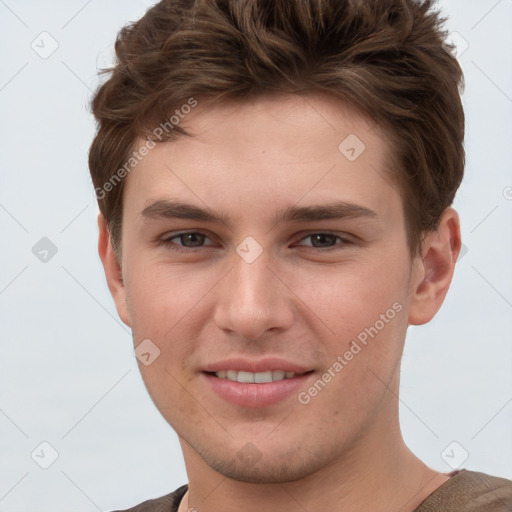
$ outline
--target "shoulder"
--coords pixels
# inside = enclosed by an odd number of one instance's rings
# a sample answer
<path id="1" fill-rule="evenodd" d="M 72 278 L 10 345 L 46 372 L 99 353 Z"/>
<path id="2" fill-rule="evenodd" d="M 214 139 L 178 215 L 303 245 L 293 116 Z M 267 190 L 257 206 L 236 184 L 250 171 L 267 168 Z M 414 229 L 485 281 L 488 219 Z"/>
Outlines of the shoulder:
<path id="1" fill-rule="evenodd" d="M 417 508 L 415 512 L 508 512 L 512 510 L 512 481 L 507 479 L 479 472 L 462 469 L 453 476 L 435 491 Z"/>
<path id="2" fill-rule="evenodd" d="M 131 508 L 124 510 L 112 511 L 115 512 L 177 512 L 180 501 L 188 489 L 188 485 L 185 484 L 174 491 L 162 497 L 147 500 Z"/>
<path id="3" fill-rule="evenodd" d="M 471 504 L 474 508 L 469 507 L 467 511 L 508 512 L 512 510 L 512 481 L 507 479 L 478 472 L 467 471 L 468 475 L 466 476 L 468 484 L 476 489 L 473 496 L 473 500 Z"/>

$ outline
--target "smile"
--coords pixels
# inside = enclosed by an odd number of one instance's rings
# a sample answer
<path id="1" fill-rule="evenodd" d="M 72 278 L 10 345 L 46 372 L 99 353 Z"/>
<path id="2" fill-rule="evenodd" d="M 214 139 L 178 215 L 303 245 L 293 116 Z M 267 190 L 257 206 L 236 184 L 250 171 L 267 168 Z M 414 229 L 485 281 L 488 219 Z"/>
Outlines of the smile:
<path id="1" fill-rule="evenodd" d="M 271 370 L 256 373 L 247 371 L 228 370 L 226 371 L 221 371 L 215 372 L 215 376 L 219 378 L 242 383 L 266 383 L 284 380 L 294 378 L 297 374 L 291 371 L 278 370 L 270 371 Z"/>
<path id="2" fill-rule="evenodd" d="M 291 371 L 277 370 L 257 372 L 230 370 L 220 370 L 213 372 L 203 372 L 202 375 L 205 383 L 216 396 L 236 406 L 252 408 L 266 407 L 279 404 L 295 397 L 315 378 L 313 370 L 303 373 L 296 373 Z"/>

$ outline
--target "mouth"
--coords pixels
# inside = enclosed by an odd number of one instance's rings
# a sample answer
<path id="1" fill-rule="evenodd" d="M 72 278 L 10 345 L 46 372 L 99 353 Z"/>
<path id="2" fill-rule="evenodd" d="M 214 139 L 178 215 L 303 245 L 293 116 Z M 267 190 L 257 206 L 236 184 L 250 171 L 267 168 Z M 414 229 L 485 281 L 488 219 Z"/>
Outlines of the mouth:
<path id="1" fill-rule="evenodd" d="M 291 379 L 311 373 L 314 370 L 306 371 L 308 372 L 297 373 L 293 371 L 277 370 L 270 370 L 259 372 L 254 372 L 230 369 L 232 370 L 223 370 L 215 372 L 205 372 L 209 375 L 234 382 L 249 384 L 261 384 L 281 381 L 287 379 Z"/>
<path id="2" fill-rule="evenodd" d="M 206 386 L 213 392 L 214 396 L 233 405 L 244 408 L 262 408 L 280 404 L 286 404 L 291 400 L 298 399 L 301 389 L 306 389 L 314 378 L 315 371 L 311 370 L 303 372 L 297 372 L 281 370 L 270 370 L 255 372 L 231 369 L 206 372 L 202 372 Z"/>

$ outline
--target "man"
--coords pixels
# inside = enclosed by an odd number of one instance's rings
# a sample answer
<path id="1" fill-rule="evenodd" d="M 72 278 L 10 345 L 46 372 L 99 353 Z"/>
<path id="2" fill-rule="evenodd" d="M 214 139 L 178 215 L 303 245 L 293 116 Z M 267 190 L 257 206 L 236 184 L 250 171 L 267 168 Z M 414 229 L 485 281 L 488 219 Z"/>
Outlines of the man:
<path id="1" fill-rule="evenodd" d="M 440 308 L 450 284 L 461 243 L 458 213 L 450 206 L 462 178 L 464 165 L 464 118 L 459 93 L 463 75 L 456 60 L 443 47 L 442 20 L 429 1 L 255 0 L 164 0 L 148 11 L 141 20 L 121 30 L 116 43 L 117 62 L 109 79 L 98 90 L 91 105 L 100 126 L 90 150 L 90 168 L 99 203 L 99 252 L 120 318 L 131 328 L 141 373 L 155 405 L 179 436 L 189 482 L 172 493 L 137 506 L 131 511 L 321 511 L 325 510 L 399 512 L 512 510 L 512 481 L 464 469 L 442 474 L 428 467 L 407 448 L 401 435 L 398 416 L 399 367 L 408 325 L 427 324 Z"/>

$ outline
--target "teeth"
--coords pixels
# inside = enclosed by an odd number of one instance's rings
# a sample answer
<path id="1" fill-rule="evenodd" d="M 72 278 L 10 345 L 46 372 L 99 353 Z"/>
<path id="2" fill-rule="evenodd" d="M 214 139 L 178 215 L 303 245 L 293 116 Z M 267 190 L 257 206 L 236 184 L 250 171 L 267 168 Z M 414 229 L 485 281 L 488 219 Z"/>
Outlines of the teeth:
<path id="1" fill-rule="evenodd" d="M 285 372 L 281 370 L 277 370 L 277 371 L 272 372 L 272 380 L 275 381 L 283 380 L 285 377 Z"/>
<path id="2" fill-rule="evenodd" d="M 263 383 L 272 382 L 273 380 L 273 376 L 272 371 L 268 371 L 264 372 L 254 373 L 254 382 L 257 383 Z"/>
<path id="3" fill-rule="evenodd" d="M 243 383 L 254 383 L 256 374 L 250 373 L 252 372 L 239 371 L 237 381 Z"/>
<path id="4" fill-rule="evenodd" d="M 287 379 L 295 377 L 295 372 L 286 372 L 282 370 L 268 371 L 255 373 L 244 371 L 228 370 L 226 371 L 219 371 L 214 374 L 219 378 L 235 381 L 242 383 L 265 383 Z"/>

